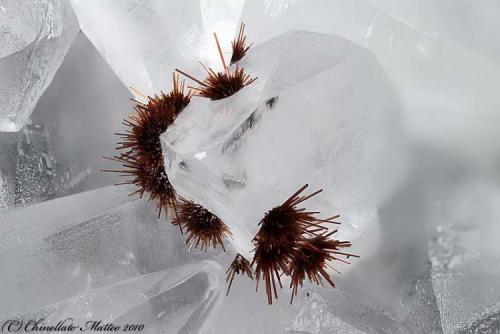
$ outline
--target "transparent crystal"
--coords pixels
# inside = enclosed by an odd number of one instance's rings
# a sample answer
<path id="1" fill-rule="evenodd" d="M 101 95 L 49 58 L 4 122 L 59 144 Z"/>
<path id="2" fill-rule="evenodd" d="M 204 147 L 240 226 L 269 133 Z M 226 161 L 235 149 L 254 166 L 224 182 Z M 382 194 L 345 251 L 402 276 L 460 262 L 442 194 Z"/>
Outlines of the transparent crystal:
<path id="1" fill-rule="evenodd" d="M 102 157 L 114 155 L 117 137 L 114 133 L 123 131 L 121 122 L 133 109 L 129 92 L 119 81 L 94 47 L 83 34 L 78 34 L 59 69 L 38 103 L 30 119 L 19 132 L 0 133 L 0 169 L 2 175 L 0 185 L 0 211 L 31 204 L 57 197 L 100 187 L 124 181 L 114 173 L 103 173 L 103 169 L 116 169 L 121 166 Z"/>
<path id="2" fill-rule="evenodd" d="M 124 132 L 122 121 L 132 113 L 134 104 L 130 99 L 130 92 L 123 86 L 105 61 L 84 34 L 79 34 L 73 43 L 51 84 L 40 99 L 32 116 L 33 123 L 42 124 L 44 129 L 48 133 L 50 148 L 57 160 L 68 167 L 78 182 L 73 182 L 71 192 L 79 192 L 113 184 L 123 182 L 124 178 L 118 177 L 118 173 L 106 173 L 101 170 L 112 170 L 121 169 L 121 164 L 102 158 L 113 156 L 116 152 L 115 147 L 120 138 L 114 134 Z"/>
<path id="3" fill-rule="evenodd" d="M 42 124 L 29 122 L 19 133 L 0 133 L 0 180 L 0 212 L 15 207 L 28 205 L 65 194 L 79 183 L 86 176 L 85 172 L 72 169 L 60 161 L 55 155 L 53 148 L 49 143 L 49 134 Z"/>
<path id="4" fill-rule="evenodd" d="M 242 19 L 247 25 L 248 39 L 257 44 L 291 29 L 297 29 L 338 35 L 361 45 L 372 51 L 397 86 L 403 106 L 402 120 L 404 130 L 414 139 L 464 156 L 476 163 L 496 168 L 499 155 L 496 143 L 500 140 L 496 125 L 500 122 L 500 98 L 496 89 L 500 84 L 500 64 L 497 56 L 491 57 L 480 51 L 479 47 L 474 47 L 475 41 L 482 40 L 483 45 L 490 48 L 498 48 L 499 43 L 494 42 L 498 37 L 498 2 L 492 0 L 478 6 L 476 2 L 468 0 L 452 1 L 437 1 L 341 0 L 257 0 L 245 2 Z M 467 44 L 459 43 L 454 39 L 428 33 L 427 29 L 432 29 L 428 22 L 447 22 L 455 19 L 454 26 L 460 26 L 461 33 L 454 33 L 462 40 L 468 40 Z M 427 19 L 418 25 L 405 17 L 416 18 L 421 13 Z M 475 32 L 476 28 L 488 33 Z"/>
<path id="5" fill-rule="evenodd" d="M 240 17 L 243 0 L 193 0 L 173 1 L 151 0 L 142 1 L 132 0 L 71 0 L 83 30 L 112 68 L 126 87 L 132 86 L 144 94 L 153 95 L 172 86 L 171 74 L 177 66 L 188 71 L 197 67 L 198 61 L 211 65 L 216 57 L 216 50 L 212 34 L 217 31 L 220 42 L 229 45 L 235 33 Z"/>
<path id="6" fill-rule="evenodd" d="M 166 269 L 175 265 L 184 264 L 189 257 L 179 230 L 164 219 L 158 220 L 154 205 L 128 196 L 132 188 L 108 187 L 46 202 L 7 213 L 2 216 L 0 253 L 2 286 L 2 300 L 10 300 L 14 295 L 20 297 L 8 305 L 1 305 L 0 314 L 11 313 L 25 313 L 79 294 L 86 289 L 107 285 L 139 275 Z"/>
<path id="7" fill-rule="evenodd" d="M 198 331 L 203 327 L 205 319 L 211 312 L 219 294 L 220 266 L 214 261 L 200 261 L 148 274 L 141 275 L 106 286 L 87 290 L 78 295 L 56 303 L 22 317 L 26 319 L 38 319 L 43 318 L 47 324 L 56 323 L 62 319 L 72 318 L 74 323 L 86 328 L 92 328 L 94 321 L 100 321 L 98 327 L 109 323 L 123 327 L 127 324 L 136 324 L 143 325 L 141 332 L 150 333 L 177 333 Z"/>
<path id="8" fill-rule="evenodd" d="M 396 19 L 415 29 L 445 42 L 458 45 L 465 48 L 472 49 L 494 60 L 500 56 L 499 37 L 495 32 L 500 28 L 497 18 L 500 13 L 500 4 L 494 0 L 484 0 L 479 7 L 474 0 L 446 0 L 440 1 L 424 0 L 417 2 L 410 0 L 367 0 L 372 4 L 387 12 Z"/>
<path id="9" fill-rule="evenodd" d="M 324 192 L 308 201 L 307 207 L 312 210 L 320 210 L 325 217 L 339 213 L 344 224 L 340 230 L 340 238 L 352 239 L 362 233 L 366 225 L 377 221 L 377 208 L 392 192 L 403 174 L 405 162 L 404 143 L 399 134 L 398 117 L 399 103 L 391 84 L 373 56 L 366 50 L 341 38 L 320 34 L 301 32 L 290 32 L 254 47 L 240 64 L 250 75 L 259 77 L 256 81 L 233 96 L 222 100 L 194 99 L 161 138 L 168 176 L 176 189 L 182 196 L 192 199 L 210 209 L 230 226 L 239 249 L 244 252 L 251 249 L 250 241 L 258 228 L 258 223 L 266 211 L 281 203 L 304 184 L 311 184 L 311 191 L 322 188 Z"/>
<path id="10" fill-rule="evenodd" d="M 500 260 L 500 248 L 497 238 L 500 232 L 498 221 L 500 202 L 500 192 L 495 186 L 478 182 L 472 182 L 459 185 L 455 188 L 454 194 L 440 203 L 436 210 L 435 218 L 436 228 L 435 235 L 429 242 L 429 253 L 432 263 L 432 281 L 441 315 L 443 328 L 445 333 L 497 333 L 499 329 L 498 317 L 500 313 L 500 270 L 498 264 Z"/>
<path id="11" fill-rule="evenodd" d="M 21 1 L 10 0 L 0 2 L 0 72 L 2 76 L 0 83 L 0 131 L 12 132 L 19 131 L 28 119 L 40 97 L 50 83 L 52 79 L 79 30 L 77 21 L 70 4 L 65 0 L 33 0 Z"/>
<path id="12" fill-rule="evenodd" d="M 344 289 L 340 290 L 324 288 L 318 288 L 314 287 L 305 289 L 289 308 L 291 309 L 291 320 L 285 326 L 288 332 L 295 333 L 327 334 L 332 333 L 413 333 L 412 328 L 405 325 L 389 312 L 378 306 L 374 300 L 368 300 L 351 291 Z"/>
<path id="13" fill-rule="evenodd" d="M 402 306 L 401 310 L 403 322 L 413 325 L 416 333 L 438 334 L 443 333 L 441 326 L 441 320 L 440 311 L 437 302 L 432 283 L 431 270 L 429 266 L 423 274 L 413 279 L 409 288 L 402 300 Z"/>

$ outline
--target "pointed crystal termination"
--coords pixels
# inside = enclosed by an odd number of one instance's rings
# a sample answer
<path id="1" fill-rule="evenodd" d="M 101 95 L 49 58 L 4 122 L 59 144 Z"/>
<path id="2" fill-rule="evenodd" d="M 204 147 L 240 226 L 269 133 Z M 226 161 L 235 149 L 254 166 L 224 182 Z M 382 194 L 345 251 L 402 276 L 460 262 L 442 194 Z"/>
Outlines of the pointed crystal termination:
<path id="1" fill-rule="evenodd" d="M 60 160 L 49 141 L 49 133 L 42 123 L 35 123 L 30 121 L 18 133 L 0 133 L 0 212 L 23 206 L 29 205 L 63 195 L 76 186 L 87 176 L 87 172 L 69 166 L 64 162 Z"/>
<path id="2" fill-rule="evenodd" d="M 223 45 L 229 44 L 237 29 L 243 4 L 243 0 L 185 0 L 179 1 L 145 0 L 141 1 L 129 0 L 88 0 L 82 1 L 70 0 L 82 26 L 82 30 L 96 47 L 125 86 L 132 86 L 149 96 L 172 86 L 166 74 L 177 66 L 196 76 L 203 73 L 196 71 L 198 59 L 209 66 L 219 63 L 213 52 L 213 42 L 210 34 L 217 30 Z"/>
<path id="3" fill-rule="evenodd" d="M 121 311 L 134 310 L 147 301 L 139 293 L 147 294 L 147 298 L 160 314 L 159 302 L 166 311 L 162 319 L 172 318 L 178 306 L 188 301 L 181 292 L 170 294 L 169 300 L 162 300 L 165 286 L 181 284 L 183 280 L 193 277 L 200 271 L 206 271 L 209 277 L 203 275 L 192 284 L 185 296 L 195 294 L 196 304 L 189 302 L 191 313 L 198 312 L 201 318 L 206 310 L 202 307 L 195 311 L 199 302 L 210 303 L 205 293 L 215 285 L 222 289 L 222 267 L 200 260 L 212 258 L 207 254 L 197 254 L 186 247 L 184 238 L 170 222 L 158 221 L 154 203 L 128 196 L 132 187 L 121 187 L 109 186 L 98 189 L 44 202 L 0 215 L 0 256 L 2 263 L 0 274 L 3 289 L 0 289 L 0 300 L 9 300 L 18 295 L 11 303 L 0 305 L 0 319 L 39 310 L 51 310 L 50 306 L 64 305 L 59 311 L 75 312 L 73 316 L 82 316 L 92 311 L 95 316 L 101 315 L 105 318 L 119 315 Z M 130 289 L 130 295 L 123 295 L 102 309 L 107 292 L 115 291 L 123 282 L 137 281 Z M 151 278 L 161 271 L 165 272 L 155 289 L 141 290 Z M 193 291 L 204 286 L 207 290 Z M 85 306 L 82 300 L 92 302 Z M 190 267 L 188 271 L 179 268 Z"/>
<path id="4" fill-rule="evenodd" d="M 23 315 L 24 318 L 44 318 L 46 322 L 58 322 L 60 317 L 71 318 L 77 323 L 84 324 L 82 328 L 93 329 L 97 331 L 110 323 L 116 326 L 123 326 L 128 323 L 134 322 L 129 328 L 137 328 L 147 333 L 179 333 L 198 332 L 203 326 L 207 318 L 213 310 L 219 294 L 221 267 L 214 261 L 206 260 L 177 266 L 159 271 L 135 276 L 106 286 L 89 289 L 69 298 L 41 308 Z M 100 323 L 93 322 L 97 318 L 102 319 Z"/>
<path id="5" fill-rule="evenodd" d="M 497 145 L 499 141 L 497 125 L 500 121 L 500 96 L 497 91 L 500 84 L 500 67 L 498 63 L 500 52 L 500 19 L 500 1 L 488 0 L 480 6 L 470 0 L 423 1 L 404 0 L 400 1 L 380 0 L 351 0 L 283 1 L 253 0 L 246 1 L 242 16 L 248 36 L 256 44 L 292 29 L 304 30 L 337 35 L 364 46 L 372 52 L 398 88 L 402 106 L 402 120 L 408 133 L 412 138 L 434 147 L 445 147 L 473 159 L 480 164 L 487 163 L 496 168 L 499 159 Z M 304 13 L 313 18 L 305 20 Z M 486 135 L 492 140 L 484 140 Z"/>
<path id="6" fill-rule="evenodd" d="M 304 184 L 310 184 L 312 189 L 324 189 L 323 195 L 312 198 L 309 205 L 314 211 L 339 213 L 342 219 L 337 239 L 354 241 L 368 224 L 376 223 L 378 207 L 389 197 L 404 175 L 406 158 L 398 117 L 400 105 L 392 84 L 372 54 L 364 48 L 338 37 L 321 34 L 294 31 L 279 36 L 249 49 L 248 53 L 239 63 L 246 71 L 259 79 L 229 97 L 215 101 L 200 98 L 194 99 L 173 124 L 161 137 L 166 170 L 173 185 L 180 195 L 201 205 L 215 214 L 227 224 L 233 234 L 237 251 L 247 259 L 251 259 L 251 241 L 259 228 L 258 223 L 265 213 Z"/>
<path id="7" fill-rule="evenodd" d="M 3 1 L 0 12 L 0 30 L 2 34 L 0 41 L 0 131 L 9 132 L 19 131 L 31 114 L 38 100 L 49 84 L 62 62 L 79 30 L 78 23 L 70 4 L 65 0 L 48 0 L 44 1 L 28 0 L 26 1 Z"/>

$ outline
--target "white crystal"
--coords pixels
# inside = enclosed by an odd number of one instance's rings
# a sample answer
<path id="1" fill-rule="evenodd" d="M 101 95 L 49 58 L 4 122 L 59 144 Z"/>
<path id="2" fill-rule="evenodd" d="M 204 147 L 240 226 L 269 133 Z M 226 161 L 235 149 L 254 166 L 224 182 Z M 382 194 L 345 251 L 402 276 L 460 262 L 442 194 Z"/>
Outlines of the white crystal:
<path id="1" fill-rule="evenodd" d="M 0 211 L 32 204 L 65 194 L 85 177 L 87 173 L 79 173 L 71 169 L 59 160 L 49 142 L 49 134 L 42 124 L 30 122 L 23 127 L 21 131 L 14 133 L 0 133 L 0 168 L 2 180 L 0 184 Z"/>
<path id="2" fill-rule="evenodd" d="M 26 247 L 30 241 L 41 240 L 91 218 L 100 213 L 132 200 L 128 195 L 126 190 L 130 191 L 134 188 L 119 188 L 110 186 L 96 190 L 53 200 L 5 213 L 1 215 L 2 221 L 0 228 L 1 239 L 0 248 L 0 255 L 10 249 L 16 249 L 19 247 Z M 36 220 L 36 224 L 32 222 Z"/>
<path id="3" fill-rule="evenodd" d="M 123 86 L 105 61 L 84 34 L 79 34 L 73 43 L 64 61 L 47 90 L 39 101 L 32 117 L 33 123 L 41 123 L 48 134 L 50 147 L 57 160 L 71 169 L 72 174 L 71 187 L 76 186 L 73 191 L 84 191 L 125 181 L 115 173 L 105 173 L 101 170 L 112 170 L 121 169 L 121 164 L 102 158 L 112 156 L 116 153 L 115 148 L 120 138 L 114 134 L 125 131 L 121 122 L 133 112 L 133 104 L 130 100 L 130 92 Z"/>
<path id="4" fill-rule="evenodd" d="M 71 0 L 81 25 L 82 29 L 113 69 L 124 85 L 133 87 L 144 94 L 153 95 L 172 86 L 171 74 L 177 66 L 188 71 L 197 65 L 199 60 L 210 65 L 217 58 L 212 32 L 217 32 L 221 43 L 228 44 L 233 37 L 239 21 L 243 0 L 193 0 L 173 1 L 151 0 L 142 1 L 132 0 Z"/>
<path id="5" fill-rule="evenodd" d="M 311 184 L 310 192 L 323 187 L 324 192 L 307 202 L 307 208 L 321 211 L 325 217 L 338 213 L 342 216 L 341 238 L 356 238 L 370 222 L 377 222 L 377 207 L 390 195 L 401 177 L 405 160 L 398 122 L 399 102 L 391 84 L 373 56 L 366 50 L 341 38 L 320 34 L 301 32 L 290 32 L 253 48 L 241 63 L 249 74 L 258 77 L 256 81 L 233 96 L 217 101 L 195 98 L 161 138 L 168 175 L 175 188 L 181 195 L 194 200 L 211 210 L 230 226 L 240 251 L 247 252 L 251 249 L 250 242 L 258 227 L 258 223 L 267 210 L 281 203 L 304 184 Z"/>
<path id="6" fill-rule="evenodd" d="M 495 0 L 484 0 L 480 6 L 473 0 L 445 0 L 441 1 L 423 0 L 416 2 L 412 0 L 367 0 L 372 4 L 387 12 L 396 19 L 419 31 L 449 43 L 459 45 L 464 48 L 473 49 L 477 52 L 489 57 L 494 60 L 500 56 L 499 37 L 495 32 L 500 28 L 500 23 L 497 18 L 500 13 L 500 4 Z"/>
<path id="7" fill-rule="evenodd" d="M 344 289 L 340 290 L 314 287 L 315 288 L 306 288 L 294 302 L 294 306 L 289 306 L 293 318 L 284 326 L 287 330 L 292 332 L 318 334 L 341 333 L 354 333 L 358 334 L 367 333 L 413 333 L 412 329 L 397 319 L 388 311 L 377 305 L 374 300 L 364 298 L 351 291 Z"/>
<path id="8" fill-rule="evenodd" d="M 65 0 L 21 1 L 10 0 L 1 2 L 0 19 L 0 71 L 1 75 L 0 86 L 0 131 L 18 131 L 26 122 L 33 110 L 38 100 L 51 81 L 79 30 L 77 21 L 70 4 Z"/>
<path id="9" fill-rule="evenodd" d="M 480 182 L 470 182 L 454 186 L 453 195 L 441 201 L 435 209 L 432 221 L 437 227 L 435 236 L 429 243 L 429 253 L 432 263 L 432 281 L 441 315 L 441 321 L 445 333 L 459 333 L 481 332 L 494 333 L 498 331 L 498 322 L 493 321 L 500 312 L 500 270 L 498 264 L 500 260 L 500 247 L 498 243 L 498 236 L 500 232 L 500 226 L 498 220 L 500 205 L 500 192 L 498 188 L 492 185 Z"/>
<path id="10" fill-rule="evenodd" d="M 488 35 L 497 35 L 498 28 L 498 2 L 493 0 L 486 3 L 496 2 L 495 7 L 484 5 L 478 6 L 476 2 L 468 0 L 431 2 L 438 10 L 427 10 L 430 1 L 350 0 L 285 1 L 277 0 L 254 0 L 245 2 L 242 19 L 247 24 L 248 40 L 258 43 L 291 29 L 298 29 L 338 35 L 366 47 L 372 51 L 393 80 L 400 93 L 403 106 L 403 128 L 416 140 L 463 155 L 478 163 L 486 164 L 492 168 L 496 166 L 499 156 L 496 144 L 500 139 L 496 124 L 500 123 L 500 98 L 496 89 L 500 84 L 500 64 L 497 57 L 489 57 L 474 47 L 466 47 L 476 40 L 470 33 L 484 41 L 483 45 L 496 45 Z M 432 20 L 436 14 L 435 22 L 447 21 L 450 15 L 458 18 L 454 25 L 462 27 L 460 39 L 472 41 L 466 45 L 453 42 L 448 37 L 429 35 L 427 21 Z M 420 25 L 400 17 L 414 18 L 423 12 L 428 19 Z M 483 12 L 492 8 L 491 19 L 483 20 Z M 470 11 L 460 6 L 456 3 L 467 4 L 476 8 Z M 489 34 L 471 33 L 478 26 Z M 470 24 L 465 24 L 468 13 L 472 16 Z M 425 8 L 419 11 L 415 7 Z"/>
<path id="11" fill-rule="evenodd" d="M 92 328 L 99 321 L 98 327 L 110 323 L 125 330 L 124 326 L 128 324 L 143 326 L 140 332 L 147 333 L 178 333 L 184 331 L 190 332 L 199 330 L 203 327 L 206 318 L 213 309 L 219 293 L 221 267 L 214 261 L 200 261 L 148 274 L 138 276 L 106 286 L 87 290 L 80 294 L 48 306 L 35 312 L 23 315 L 23 319 L 44 319 L 44 323 L 51 324 L 71 317 L 73 323 L 87 329 Z"/>
<path id="12" fill-rule="evenodd" d="M 8 300 L 15 296 L 20 296 L 7 305 L 0 305 L 0 314 L 25 313 L 76 295 L 85 289 L 112 283 L 137 275 L 165 269 L 180 262 L 183 257 L 183 244 L 178 229 L 162 220 L 158 220 L 155 207 L 128 196 L 132 188 L 109 187 L 45 202 L 1 215 L 0 275 L 3 288 L 0 292 L 2 300 Z"/>
<path id="13" fill-rule="evenodd" d="M 442 333 L 441 322 L 441 316 L 432 284 L 430 265 L 423 274 L 413 279 L 410 286 L 401 302 L 401 314 L 404 322 L 415 327 L 415 332 L 423 333 L 436 334 Z"/>

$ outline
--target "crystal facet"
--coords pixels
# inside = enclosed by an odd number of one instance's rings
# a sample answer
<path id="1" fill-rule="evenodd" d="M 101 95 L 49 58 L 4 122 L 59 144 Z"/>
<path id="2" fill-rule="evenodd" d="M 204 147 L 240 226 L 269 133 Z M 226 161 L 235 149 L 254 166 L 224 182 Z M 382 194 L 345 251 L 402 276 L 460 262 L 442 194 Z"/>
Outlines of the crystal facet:
<path id="1" fill-rule="evenodd" d="M 33 0 L 22 1 L 8 0 L 0 2 L 0 71 L 1 75 L 0 84 L 0 131 L 12 132 L 19 131 L 28 119 L 40 97 L 50 83 L 52 79 L 79 30 L 78 23 L 70 5 L 66 0 L 45 0 L 41 1 Z"/>
<path id="2" fill-rule="evenodd" d="M 212 32 L 217 32 L 221 41 L 226 44 L 233 38 L 241 13 L 242 1 L 214 0 L 193 0 L 173 1 L 151 0 L 142 1 L 132 0 L 71 0 L 81 25 L 82 29 L 113 69 L 125 86 L 130 86 L 147 95 L 152 95 L 171 86 L 171 72 L 177 67 L 189 70 L 200 60 L 210 64 L 214 59 L 212 50 L 213 46 Z"/>
<path id="3" fill-rule="evenodd" d="M 453 195 L 443 201 L 440 206 L 436 208 L 434 218 L 436 226 L 435 236 L 429 241 L 429 254 L 432 264 L 432 281 L 441 315 L 441 320 L 445 333 L 497 333 L 500 328 L 497 320 L 500 313 L 500 270 L 498 264 L 500 260 L 500 247 L 498 243 L 498 235 L 500 235 L 500 226 L 498 222 L 500 203 L 500 192 L 498 188 L 492 185 L 479 182 L 470 182 L 456 187 Z"/>
<path id="4" fill-rule="evenodd" d="M 392 85 L 375 59 L 368 51 L 341 38 L 306 32 L 290 32 L 252 48 L 240 63 L 247 73 L 259 79 L 229 98 L 217 101 L 202 99 L 193 100 L 162 137 L 167 173 L 177 191 L 182 195 L 212 210 L 229 226 L 241 251 L 250 251 L 250 242 L 265 212 L 283 201 L 304 184 L 310 184 L 313 190 L 323 188 L 324 192 L 308 201 L 308 208 L 320 211 L 326 217 L 339 213 L 344 224 L 340 230 L 340 239 L 350 239 L 360 234 L 368 223 L 377 221 L 377 206 L 390 195 L 403 173 L 405 157 L 398 127 L 399 104 Z"/>
<path id="5" fill-rule="evenodd" d="M 204 276 L 194 280 L 194 286 L 188 289 L 216 289 L 222 269 L 215 263 L 202 263 L 204 256 L 198 256 L 196 252 L 189 252 L 178 229 L 163 218 L 158 219 L 153 205 L 141 199 L 135 199 L 129 196 L 130 189 L 119 187 L 106 187 L 95 190 L 38 204 L 4 214 L 0 228 L 0 232 L 3 237 L 0 247 L 0 275 L 2 279 L 1 300 L 13 300 L 8 305 L 0 304 L 0 318 L 47 311 L 55 316 L 62 314 L 84 317 L 90 312 L 96 317 L 106 318 L 123 315 L 127 312 L 136 312 L 140 302 L 163 303 L 160 295 L 200 272 L 206 271 L 209 277 Z M 124 289 L 130 293 L 112 298 L 116 303 L 106 304 L 106 297 Z M 201 298 L 206 292 L 191 292 Z M 177 298 L 181 304 L 184 298 L 171 296 L 172 300 Z"/>
<path id="6" fill-rule="evenodd" d="M 242 19 L 247 25 L 247 34 L 254 43 L 260 43 L 291 29 L 298 29 L 337 35 L 364 46 L 372 52 L 394 82 L 400 94 L 402 105 L 402 127 L 413 139 L 460 154 L 480 164 L 496 167 L 499 156 L 496 144 L 500 139 L 497 125 L 500 121 L 500 98 L 497 88 L 500 84 L 500 65 L 497 52 L 493 57 L 487 55 L 478 47 L 470 46 L 479 43 L 489 49 L 498 48 L 498 4 L 495 0 L 485 1 L 480 4 L 470 0 L 420 1 L 364 0 L 254 0 L 245 2 Z M 451 24 L 443 23 L 453 21 L 456 38 L 447 37 L 445 30 L 453 28 Z M 429 22 L 438 23 L 431 28 Z M 463 39 L 470 43 L 458 43 Z M 440 22 L 446 26 L 439 28 Z"/>

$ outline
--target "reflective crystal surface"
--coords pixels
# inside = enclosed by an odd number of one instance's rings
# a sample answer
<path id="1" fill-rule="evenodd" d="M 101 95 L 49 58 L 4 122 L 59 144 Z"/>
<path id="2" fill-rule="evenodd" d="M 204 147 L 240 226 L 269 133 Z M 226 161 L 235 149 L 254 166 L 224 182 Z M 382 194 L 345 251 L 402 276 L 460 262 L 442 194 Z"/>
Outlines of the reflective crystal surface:
<path id="1" fill-rule="evenodd" d="M 172 86 L 171 74 L 176 67 L 187 70 L 198 69 L 198 60 L 210 65 L 216 60 L 216 51 L 212 33 L 217 32 L 220 42 L 228 45 L 235 33 L 241 15 L 242 0 L 193 0 L 173 1 L 151 0 L 142 1 L 132 0 L 71 0 L 83 30 L 109 64 L 126 87 L 132 86 L 144 94 L 153 95 Z"/>
<path id="2" fill-rule="evenodd" d="M 32 116 L 32 122 L 42 124 L 49 135 L 49 141 L 50 147 L 57 159 L 82 176 L 71 192 L 79 192 L 113 184 L 124 181 L 114 173 L 105 173 L 100 170 L 106 169 L 117 169 L 118 165 L 107 160 L 102 157 L 115 155 L 115 147 L 119 137 L 114 134 L 123 130 L 121 121 L 133 112 L 133 105 L 129 91 L 123 87 L 110 68 L 92 44 L 81 32 L 75 40 L 59 70 L 54 77 L 53 81 L 39 101 Z"/>
<path id="3" fill-rule="evenodd" d="M 327 334 L 328 333 L 413 333 L 412 328 L 407 326 L 399 321 L 386 310 L 377 305 L 374 301 L 368 302 L 361 297 L 350 291 L 345 289 L 341 292 L 333 290 L 317 288 L 311 288 L 303 292 L 295 304 L 292 308 L 292 320 L 285 328 L 290 332 Z"/>
<path id="4" fill-rule="evenodd" d="M 471 0 L 447 1 L 335 0 L 258 0 L 245 2 L 242 19 L 247 24 L 248 36 L 256 44 L 291 29 L 299 29 L 338 35 L 361 45 L 372 51 L 397 86 L 403 106 L 403 128 L 413 139 L 463 155 L 479 164 L 495 168 L 500 155 L 496 143 L 500 140 L 496 125 L 500 120 L 500 99 L 496 88 L 500 83 L 500 69 L 497 52 L 495 57 L 483 49 L 498 47 L 498 19 L 498 4 L 495 0 L 485 2 L 480 5 Z M 454 30 L 452 39 L 445 33 L 446 29 Z M 477 47 L 478 43 L 485 47 Z"/>
<path id="5" fill-rule="evenodd" d="M 5 214 L 2 218 L 1 233 L 4 237 L 0 249 L 0 271 L 2 279 L 1 300 L 13 300 L 8 304 L 1 304 L 0 318 L 5 319 L 11 316 L 30 315 L 45 316 L 49 319 L 58 319 L 72 316 L 80 320 L 132 321 L 131 317 L 141 321 L 147 321 L 149 327 L 175 328 L 179 329 L 185 326 L 201 326 L 201 320 L 212 309 L 211 305 L 217 295 L 221 271 L 220 266 L 212 261 L 203 261 L 204 255 L 197 255 L 188 251 L 177 228 L 164 218 L 158 219 L 153 205 L 128 196 L 129 188 L 108 187 L 46 202 Z M 36 227 L 29 223 L 36 220 Z"/>
<path id="6" fill-rule="evenodd" d="M 102 158 L 113 155 L 117 137 L 113 134 L 121 130 L 121 121 L 132 109 L 129 92 L 121 84 L 93 46 L 84 35 L 80 34 L 75 40 L 50 85 L 38 102 L 29 122 L 18 133 L 0 133 L 0 168 L 1 172 L 0 197 L 0 211 L 28 205 L 52 198 L 116 183 L 120 180 L 114 173 L 102 173 L 101 169 L 116 169 L 116 165 Z"/>
<path id="7" fill-rule="evenodd" d="M 183 265 L 149 274 L 142 275 L 110 285 L 94 289 L 89 289 L 79 295 L 51 305 L 32 313 L 24 315 L 25 319 L 42 318 L 48 323 L 70 318 L 85 329 L 97 331 L 109 323 L 119 327 L 123 330 L 127 325 L 132 325 L 131 330 L 137 325 L 142 327 L 138 331 L 146 333 L 170 333 L 195 332 L 201 329 L 207 316 L 211 313 L 218 296 L 220 266 L 214 261 L 201 261 L 195 263 Z"/>
<path id="8" fill-rule="evenodd" d="M 400 134 L 398 122 L 399 101 L 390 82 L 373 56 L 366 50 L 341 38 L 306 32 L 291 32 L 279 36 L 253 48 L 240 64 L 252 76 L 258 77 L 257 81 L 230 97 L 219 101 L 194 99 L 162 137 L 165 162 L 170 180 L 179 193 L 209 208 L 230 226 L 241 251 L 250 251 L 250 242 L 258 227 L 258 223 L 266 211 L 283 202 L 304 184 L 311 184 L 311 191 L 323 188 L 324 192 L 308 201 L 307 208 L 320 211 L 326 217 L 339 213 L 343 224 L 339 238 L 355 239 L 369 223 L 377 223 L 377 206 L 389 196 L 402 176 L 405 163 L 404 144 Z"/>
<path id="9" fill-rule="evenodd" d="M 19 131 L 28 119 L 40 97 L 50 83 L 63 60 L 65 55 L 79 30 L 78 23 L 69 2 L 65 0 L 30 0 L 24 1 L 6 0 L 0 2 L 0 130 L 8 132 Z"/>
<path id="10" fill-rule="evenodd" d="M 0 212 L 16 207 L 28 205 L 62 195 L 74 188 L 80 181 L 86 177 L 86 172 L 73 168 L 58 160 L 52 147 L 49 142 L 51 138 L 42 123 L 28 123 L 19 133 L 0 133 Z"/>
<path id="11" fill-rule="evenodd" d="M 498 245 L 500 194 L 500 119 L 499 4 L 497 0 L 185 0 L 34 0 L 18 1 L 0 0 L 0 293 L 0 326 L 6 318 L 44 318 L 50 325 L 69 317 L 80 323 L 90 321 L 145 324 L 141 333 L 263 334 L 395 333 L 500 333 L 500 249 Z M 167 217 L 158 218 L 155 204 L 128 195 L 136 188 L 110 186 L 125 180 L 99 170 L 121 168 L 101 157 L 113 155 L 122 120 L 133 112 L 129 85 L 146 95 L 171 89 L 171 72 L 177 67 L 203 80 L 206 74 L 198 62 L 222 70 L 212 32 L 217 32 L 226 61 L 232 56 L 230 44 L 241 20 L 246 23 L 247 41 L 254 45 L 239 64 L 257 81 L 225 100 L 211 101 L 196 97 L 161 139 L 169 177 L 180 194 L 209 208 L 228 224 L 234 237 L 225 243 L 227 253 L 219 249 L 202 252 L 185 244 L 186 239 Z M 324 192 L 304 203 L 308 209 L 321 211 L 322 216 L 341 214 L 338 238 L 353 240 L 352 253 L 362 256 L 349 266 L 331 262 L 329 271 L 337 288 L 315 286 L 306 281 L 291 305 L 288 279 L 283 277 L 278 299 L 268 306 L 264 290 L 247 277 L 236 277 L 228 297 L 223 275 L 238 251 L 252 259 L 252 239 L 265 212 L 285 199 L 307 182 L 309 192 L 324 187 Z"/>
<path id="12" fill-rule="evenodd" d="M 434 237 L 429 240 L 429 253 L 432 263 L 432 280 L 441 314 L 443 328 L 446 333 L 497 333 L 500 329 L 498 318 L 500 314 L 500 268 L 498 264 L 500 260 L 500 247 L 498 243 L 498 237 L 500 230 L 498 219 L 500 204 L 500 193 L 498 187 L 480 182 L 470 182 L 458 186 L 454 195 L 440 203 L 436 211 L 443 214 L 436 214 L 436 228 Z"/>

